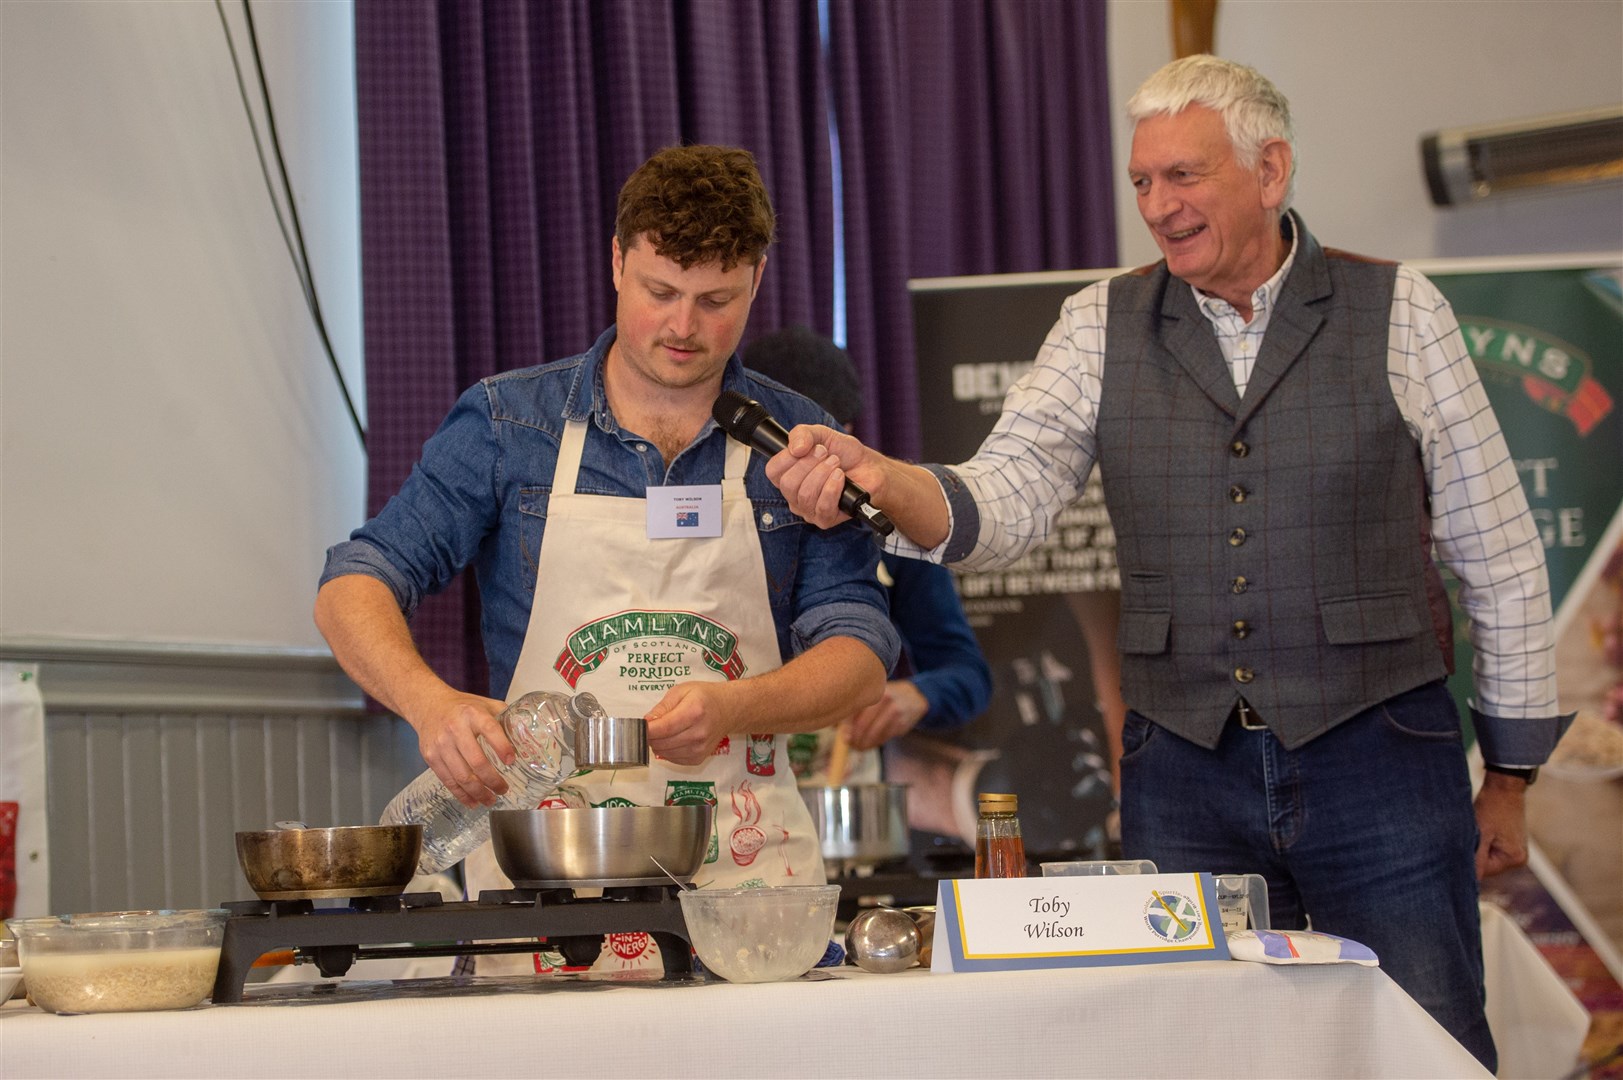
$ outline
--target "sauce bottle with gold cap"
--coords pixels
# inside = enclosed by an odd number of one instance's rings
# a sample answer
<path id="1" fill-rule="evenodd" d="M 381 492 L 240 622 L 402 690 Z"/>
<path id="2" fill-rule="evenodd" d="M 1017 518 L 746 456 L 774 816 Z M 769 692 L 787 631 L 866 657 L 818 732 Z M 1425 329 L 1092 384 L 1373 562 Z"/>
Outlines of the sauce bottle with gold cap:
<path id="1" fill-rule="evenodd" d="M 978 798 L 979 813 L 976 831 L 975 878 L 1026 877 L 1026 857 L 1017 813 L 1018 805 L 1017 795 L 1001 793 L 981 793 Z"/>

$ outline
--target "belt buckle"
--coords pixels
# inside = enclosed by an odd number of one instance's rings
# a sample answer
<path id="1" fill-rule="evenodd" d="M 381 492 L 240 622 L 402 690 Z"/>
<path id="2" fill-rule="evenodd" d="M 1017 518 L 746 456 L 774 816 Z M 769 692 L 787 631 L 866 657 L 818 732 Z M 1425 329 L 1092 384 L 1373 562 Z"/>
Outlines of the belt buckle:
<path id="1" fill-rule="evenodd" d="M 1260 720 L 1255 710 L 1242 698 L 1237 703 L 1234 709 L 1234 714 L 1242 730 L 1253 731 L 1267 731 L 1267 725 Z"/>

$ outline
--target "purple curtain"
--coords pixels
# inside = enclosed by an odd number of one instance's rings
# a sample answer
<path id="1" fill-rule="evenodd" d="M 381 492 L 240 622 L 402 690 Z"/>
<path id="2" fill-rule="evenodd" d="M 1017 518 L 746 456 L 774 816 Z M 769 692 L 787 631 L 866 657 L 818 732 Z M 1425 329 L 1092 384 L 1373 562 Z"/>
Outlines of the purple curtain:
<path id="1" fill-rule="evenodd" d="M 829 53 L 823 55 L 815 0 L 356 0 L 363 290 L 369 430 L 369 514 L 393 495 L 458 393 L 486 374 L 578 354 L 614 319 L 609 250 L 617 189 L 632 169 L 658 148 L 680 142 L 739 144 L 755 154 L 779 215 L 779 233 L 751 319 L 750 335 L 793 324 L 834 332 L 833 164 L 827 129 L 832 109 L 841 138 L 848 346 L 864 375 L 868 408 L 860 434 L 893 453 L 915 457 L 919 443 L 908 277 L 1111 265 L 1115 260 L 1102 0 L 829 0 Z M 474 590 L 465 577 L 417 611 L 411 628 L 426 659 L 450 684 L 473 689 L 487 684 Z"/>
<path id="2" fill-rule="evenodd" d="M 893 454 L 915 458 L 920 448 L 912 325 L 906 278 L 1090 268 L 1116 264 L 1104 0 L 830 0 L 831 65 L 842 157 L 848 296 L 848 346 L 864 372 L 868 399 L 881 405 L 866 418 L 861 435 Z"/>
<path id="3" fill-rule="evenodd" d="M 623 179 L 654 150 L 680 142 L 739 144 L 755 154 L 779 215 L 779 233 L 751 322 L 757 331 L 797 322 L 832 333 L 833 230 L 828 112 L 815 0 L 487 0 L 357 0 L 356 17 L 363 281 L 369 432 L 368 513 L 374 513 L 397 489 L 460 391 L 487 374 L 577 354 L 614 320 L 609 253 L 616 196 Z M 474 590 L 466 575 L 415 613 L 412 630 L 429 664 L 452 685 L 477 688 L 487 683 Z"/>

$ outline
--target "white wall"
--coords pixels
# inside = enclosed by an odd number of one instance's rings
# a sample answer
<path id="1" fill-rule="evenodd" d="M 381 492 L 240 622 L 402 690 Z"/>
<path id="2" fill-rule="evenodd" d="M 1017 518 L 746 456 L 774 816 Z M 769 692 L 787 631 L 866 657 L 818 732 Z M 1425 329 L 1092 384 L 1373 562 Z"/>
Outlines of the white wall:
<path id="1" fill-rule="evenodd" d="M 1440 128 L 1476 125 L 1623 102 L 1623 3 L 1618 0 L 1408 0 L 1383 3 L 1342 0 L 1223 0 L 1218 6 L 1214 52 L 1260 69 L 1291 99 L 1298 149 L 1297 207 L 1323 243 L 1380 257 L 1404 259 L 1623 250 L 1623 185 L 1504 198 L 1462 208 L 1433 208 L 1427 195 L 1418 147 L 1421 137 Z M 1124 178 L 1131 137 L 1124 104 L 1144 78 L 1172 58 L 1167 3 L 1156 0 L 1111 0 L 1108 13 L 1116 175 Z M 1142 265 L 1160 258 L 1137 212 L 1130 186 L 1117 183 L 1120 265 Z"/>
<path id="2" fill-rule="evenodd" d="M 320 648 L 308 614 L 323 551 L 362 519 L 365 463 L 318 345 L 265 193 L 214 5 L 206 0 L 2 0 L 0 25 L 0 642 L 46 638 Z M 1613 0 L 1334 2 L 1319 0 L 1224 0 L 1218 13 L 1217 51 L 1261 67 L 1293 98 L 1301 153 L 1298 205 L 1326 243 L 1399 258 L 1623 248 L 1623 198 L 1617 186 L 1446 210 L 1429 206 L 1416 147 L 1420 135 L 1437 128 L 1623 101 L 1623 3 Z M 348 0 L 262 0 L 254 5 L 286 152 L 326 312 L 346 375 L 357 396 L 362 384 L 351 6 Z M 1109 15 L 1114 110 L 1171 53 L 1164 0 L 1112 0 Z M 1156 258 L 1124 183 L 1117 194 L 1123 265 Z M 1123 175 L 1129 131 L 1116 121 L 1116 167 Z M 245 44 L 239 0 L 226 0 L 237 41 Z"/>
<path id="3" fill-rule="evenodd" d="M 201 0 L 8 0 L 0 5 L 0 539 L 0 644 L 39 637 L 310 649 L 322 645 L 308 615 L 324 549 L 358 523 L 364 510 L 364 460 L 304 303 L 259 168 L 216 5 Z M 277 120 L 329 328 L 353 393 L 361 394 L 361 361 L 352 10 L 348 0 L 259 2 L 253 7 Z M 253 79 L 240 0 L 224 3 L 247 77 Z"/>

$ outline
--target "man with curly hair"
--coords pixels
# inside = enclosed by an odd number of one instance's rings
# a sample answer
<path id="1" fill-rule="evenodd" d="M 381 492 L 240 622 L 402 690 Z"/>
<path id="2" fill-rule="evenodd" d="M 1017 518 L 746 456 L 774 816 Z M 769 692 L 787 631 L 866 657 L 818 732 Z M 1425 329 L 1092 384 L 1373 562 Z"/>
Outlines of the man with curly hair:
<path id="1" fill-rule="evenodd" d="M 650 766 L 577 776 L 568 793 L 596 805 L 711 803 L 716 827 L 699 880 L 721 885 L 824 882 L 818 839 L 789 767 L 786 737 L 827 726 L 880 699 L 899 646 L 876 571 L 879 551 L 859 525 L 824 532 L 799 520 L 765 476 L 762 459 L 718 429 L 710 410 L 723 389 L 758 400 L 787 423 L 829 423 L 832 418 L 807 399 L 747 373 L 736 354 L 774 232 L 775 216 L 751 154 L 733 147 L 687 146 L 661 150 L 636 170 L 621 189 L 611 253 L 617 320 L 585 354 L 486 378 L 463 394 L 396 497 L 329 555 L 316 605 L 316 621 L 343 667 L 364 689 L 414 726 L 425 761 L 464 804 L 493 806 L 508 786 L 478 746 L 481 737 L 505 763 L 516 755 L 496 718 L 507 702 L 537 689 L 594 694 L 611 715 L 647 716 Z M 448 685 L 429 668 L 412 643 L 405 616 L 468 564 L 476 568 L 492 696 Z M 500 886 L 485 846 L 483 875 L 470 856 L 470 885 Z"/>

